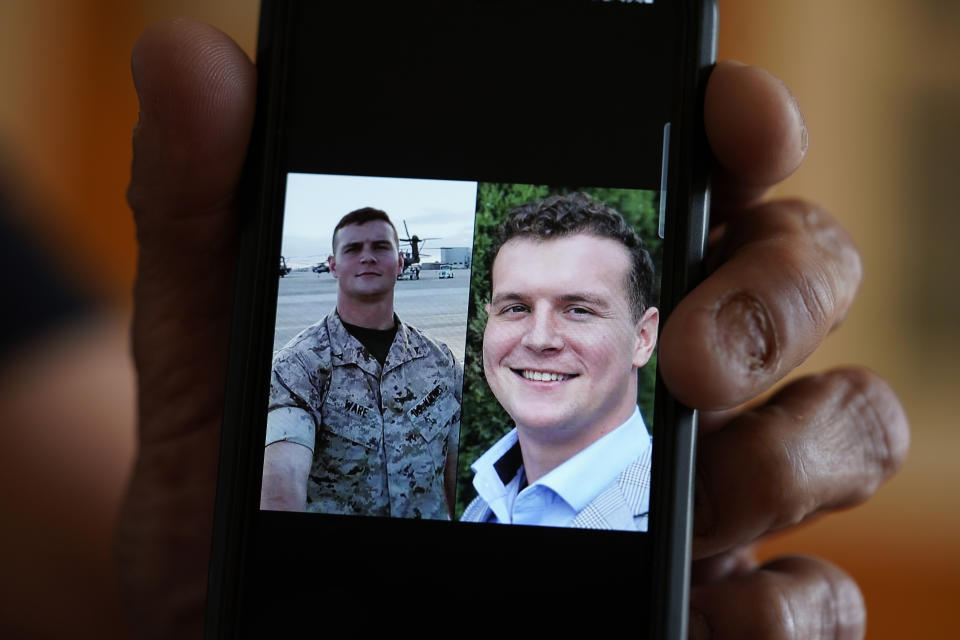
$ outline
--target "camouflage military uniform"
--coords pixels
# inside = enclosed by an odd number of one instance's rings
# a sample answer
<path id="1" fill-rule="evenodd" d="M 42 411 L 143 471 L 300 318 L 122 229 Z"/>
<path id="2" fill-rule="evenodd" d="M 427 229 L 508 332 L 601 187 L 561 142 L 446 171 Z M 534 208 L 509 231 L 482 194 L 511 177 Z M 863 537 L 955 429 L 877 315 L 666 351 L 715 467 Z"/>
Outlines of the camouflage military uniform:
<path id="1" fill-rule="evenodd" d="M 432 340 L 417 329 L 400 322 L 383 366 L 345 329 L 336 311 L 302 332 L 274 356 L 270 394 L 266 444 L 284 440 L 301 444 L 313 450 L 313 462 L 307 485 L 307 510 L 312 512 L 416 518 L 449 519 L 444 490 L 444 469 L 448 450 L 455 453 L 459 435 L 462 370 L 447 346 Z"/>

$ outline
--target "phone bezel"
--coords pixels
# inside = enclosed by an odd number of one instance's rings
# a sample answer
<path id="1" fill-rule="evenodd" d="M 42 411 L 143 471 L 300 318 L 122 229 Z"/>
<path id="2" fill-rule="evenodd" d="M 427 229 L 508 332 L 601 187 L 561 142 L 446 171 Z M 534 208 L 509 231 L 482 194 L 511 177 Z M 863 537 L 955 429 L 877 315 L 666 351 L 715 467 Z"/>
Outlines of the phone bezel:
<path id="1" fill-rule="evenodd" d="M 270 366 L 264 366 L 264 345 L 271 345 L 278 282 L 274 274 L 280 251 L 280 228 L 273 214 L 286 180 L 278 160 L 283 129 L 281 117 L 290 51 L 288 44 L 292 0 L 278 0 L 262 4 L 257 56 L 260 81 L 257 93 L 258 107 L 240 194 L 242 229 L 221 445 L 206 621 L 207 637 L 235 637 L 251 570 L 250 542 L 258 536 L 264 520 L 258 509 L 262 454 L 253 425 L 262 420 L 258 403 L 249 399 L 265 388 Z M 690 23 L 679 49 L 684 52 L 683 68 L 688 70 L 674 96 L 682 106 L 671 144 L 669 171 L 670 194 L 685 194 L 684 202 L 671 202 L 669 211 L 687 211 L 687 216 L 668 215 L 666 236 L 686 241 L 665 243 L 660 306 L 665 314 L 699 281 L 707 234 L 709 201 L 709 157 L 702 125 L 703 90 L 716 56 L 716 0 L 688 0 L 681 3 Z M 651 531 L 644 546 L 654 550 L 650 580 L 638 586 L 637 600 L 649 602 L 651 637 L 676 638 L 686 636 L 696 423 L 696 413 L 671 400 L 658 377 L 655 422 L 674 425 L 669 438 L 659 437 L 654 448 L 651 502 Z M 518 550 L 537 543 L 543 550 L 543 557 L 566 552 L 572 545 L 585 549 L 595 534 L 583 531 L 473 525 L 452 535 L 449 524 L 335 516 L 312 516 L 330 537 L 350 535 L 357 520 L 387 536 L 403 538 L 413 525 L 430 538 L 438 525 L 444 530 L 437 537 L 455 538 L 499 549 L 514 548 L 499 559 L 507 563 L 527 560 Z M 589 571 L 590 558 L 572 558 L 573 564 L 563 571 Z M 636 533 L 604 532 L 611 540 Z"/>

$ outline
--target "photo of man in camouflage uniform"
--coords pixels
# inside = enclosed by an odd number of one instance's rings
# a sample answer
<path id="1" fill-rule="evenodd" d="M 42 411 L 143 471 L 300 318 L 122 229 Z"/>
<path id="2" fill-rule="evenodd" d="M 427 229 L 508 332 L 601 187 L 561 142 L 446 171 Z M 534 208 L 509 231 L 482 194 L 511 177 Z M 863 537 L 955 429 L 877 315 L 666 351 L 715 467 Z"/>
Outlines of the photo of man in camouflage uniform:
<path id="1" fill-rule="evenodd" d="M 274 355 L 267 420 L 261 504 L 263 509 L 408 518 L 449 519 L 452 511 L 461 403 L 462 368 L 448 347 L 400 320 L 394 312 L 394 289 L 403 264 L 397 231 L 385 212 L 367 207 L 344 215 L 334 230 L 330 272 L 337 280 L 337 305 L 331 313 L 296 336 Z"/>

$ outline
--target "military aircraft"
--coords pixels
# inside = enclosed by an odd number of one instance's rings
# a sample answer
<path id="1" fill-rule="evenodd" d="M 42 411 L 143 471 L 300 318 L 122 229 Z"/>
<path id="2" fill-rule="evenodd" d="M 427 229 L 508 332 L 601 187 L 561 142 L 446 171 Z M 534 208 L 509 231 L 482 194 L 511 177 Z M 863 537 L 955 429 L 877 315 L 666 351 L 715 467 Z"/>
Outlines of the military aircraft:
<path id="1" fill-rule="evenodd" d="M 416 235 L 410 235 L 405 219 L 403 222 L 405 233 L 407 237 L 399 239 L 401 243 L 407 243 L 410 247 L 410 251 L 405 251 L 401 250 L 400 253 L 403 258 L 403 269 L 396 279 L 401 280 L 410 280 L 419 279 L 420 273 L 420 266 L 419 266 L 421 255 L 429 256 L 419 252 L 427 240 L 438 240 L 438 237 L 421 238 Z"/>

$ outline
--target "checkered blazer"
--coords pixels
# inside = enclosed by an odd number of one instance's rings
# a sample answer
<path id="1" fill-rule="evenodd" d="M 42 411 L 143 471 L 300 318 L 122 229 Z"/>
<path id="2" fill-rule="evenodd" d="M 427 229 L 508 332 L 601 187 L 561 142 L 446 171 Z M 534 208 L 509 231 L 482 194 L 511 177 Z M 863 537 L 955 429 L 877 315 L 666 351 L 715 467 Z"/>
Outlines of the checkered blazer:
<path id="1" fill-rule="evenodd" d="M 582 510 L 577 514 L 569 526 L 575 528 L 644 531 L 648 530 L 651 448 L 647 447 L 643 455 L 632 463 L 607 487 Z M 467 507 L 461 517 L 462 522 L 486 522 L 491 518 L 492 512 L 485 501 L 477 496 Z"/>

